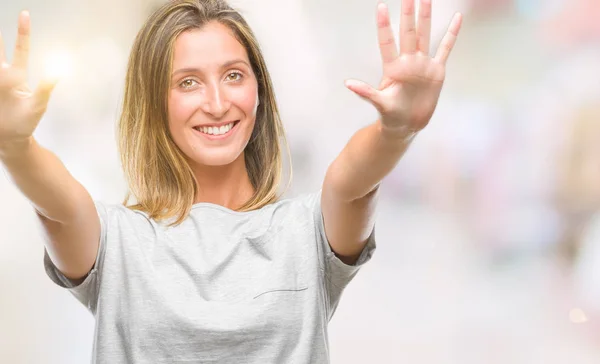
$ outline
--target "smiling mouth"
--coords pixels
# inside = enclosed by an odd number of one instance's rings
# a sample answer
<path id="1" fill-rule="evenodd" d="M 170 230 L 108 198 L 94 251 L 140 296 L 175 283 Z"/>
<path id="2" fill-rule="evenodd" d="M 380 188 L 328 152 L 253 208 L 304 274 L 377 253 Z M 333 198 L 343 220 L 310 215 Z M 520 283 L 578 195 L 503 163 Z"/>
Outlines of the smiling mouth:
<path id="1" fill-rule="evenodd" d="M 215 136 L 224 135 L 231 131 L 239 122 L 239 120 L 223 125 L 219 127 L 213 126 L 199 126 L 193 128 L 201 133 L 208 135 L 213 135 Z"/>

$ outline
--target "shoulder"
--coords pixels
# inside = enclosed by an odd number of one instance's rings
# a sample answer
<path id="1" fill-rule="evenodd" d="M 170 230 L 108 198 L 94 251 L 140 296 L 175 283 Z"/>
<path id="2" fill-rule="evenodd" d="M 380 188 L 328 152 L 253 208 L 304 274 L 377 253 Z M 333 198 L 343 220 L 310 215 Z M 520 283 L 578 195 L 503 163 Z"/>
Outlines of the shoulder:
<path id="1" fill-rule="evenodd" d="M 266 208 L 275 209 L 275 210 L 280 209 L 290 213 L 302 214 L 305 213 L 311 213 L 320 207 L 321 190 L 311 192 L 307 193 L 303 193 L 292 197 L 285 198 L 276 202 L 271 205 L 266 206 Z"/>
<path id="2" fill-rule="evenodd" d="M 122 204 L 104 202 L 95 200 L 94 201 L 98 215 L 103 225 L 111 225 L 113 226 L 126 224 L 148 224 L 153 222 L 145 212 L 135 210 L 125 206 Z"/>
<path id="3" fill-rule="evenodd" d="M 300 229 L 312 228 L 320 216 L 320 202 L 321 190 L 313 192 L 300 194 L 292 197 L 288 197 L 266 206 L 261 209 L 261 213 L 257 214 L 257 219 L 265 219 L 270 220 L 270 223 L 282 226 L 286 229 L 291 229 L 302 228 Z"/>
<path id="4" fill-rule="evenodd" d="M 241 212 L 233 211 L 221 206 L 210 204 L 197 204 L 193 206 L 189 216 L 186 220 L 222 219 L 247 220 L 291 220 L 296 219 L 301 220 L 308 219 L 312 219 L 315 213 L 320 211 L 320 204 L 321 190 L 317 190 L 283 198 L 264 206 L 259 209 L 246 212 Z M 127 207 L 121 204 L 94 201 L 99 215 L 103 223 L 112 225 L 133 224 L 149 224 L 153 225 L 158 223 L 149 217 L 147 213 Z M 164 223 L 168 224 L 168 220 Z"/>
<path id="5" fill-rule="evenodd" d="M 321 190 L 320 190 L 299 194 L 293 197 L 291 197 L 281 200 L 280 203 L 286 204 L 292 206 L 299 207 L 301 206 L 311 208 L 316 204 L 320 203 Z"/>

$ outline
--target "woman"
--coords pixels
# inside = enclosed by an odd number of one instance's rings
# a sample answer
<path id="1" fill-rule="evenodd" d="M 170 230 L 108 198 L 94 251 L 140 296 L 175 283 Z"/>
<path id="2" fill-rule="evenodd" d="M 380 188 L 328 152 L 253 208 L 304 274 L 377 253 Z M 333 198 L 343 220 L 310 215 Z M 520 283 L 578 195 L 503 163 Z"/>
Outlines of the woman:
<path id="1" fill-rule="evenodd" d="M 356 133 L 326 173 L 321 192 L 279 201 L 277 191 L 282 168 L 280 138 L 283 132 L 268 71 L 254 35 L 242 17 L 221 0 L 177 0 L 166 3 L 149 18 L 137 36 L 130 56 L 119 134 L 122 162 L 135 204 L 112 207 L 93 200 L 53 154 L 38 145 L 32 135 L 46 107 L 54 82 L 45 80 L 33 93 L 24 87 L 29 43 L 29 14 L 21 14 L 15 58 L 10 66 L 3 61 L 0 77 L 0 157 L 13 180 L 34 205 L 47 235 L 45 267 L 53 281 L 71 291 L 97 318 L 93 358 L 95 363 L 179 363 L 183 362 L 318 363 L 328 362 L 327 324 L 337 307 L 342 291 L 375 250 L 374 217 L 379 183 L 395 166 L 418 131 L 426 126 L 434 111 L 444 79 L 445 64 L 460 28 L 461 17 L 456 15 L 434 59 L 428 56 L 431 21 L 430 0 L 422 0 L 416 28 L 414 0 L 403 0 L 400 56 L 396 47 L 385 4 L 378 7 L 379 39 L 385 74 L 378 90 L 355 80 L 347 81 L 347 87 L 378 108 L 380 119 Z"/>

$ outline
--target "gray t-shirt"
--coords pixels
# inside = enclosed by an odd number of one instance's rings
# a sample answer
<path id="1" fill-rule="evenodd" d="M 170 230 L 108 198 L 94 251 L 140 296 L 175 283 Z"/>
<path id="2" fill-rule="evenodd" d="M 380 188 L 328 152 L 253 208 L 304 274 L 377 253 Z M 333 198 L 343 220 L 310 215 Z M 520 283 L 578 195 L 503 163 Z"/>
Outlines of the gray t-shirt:
<path id="1" fill-rule="evenodd" d="M 75 285 L 60 273 L 46 254 L 44 260 L 46 272 L 55 283 L 66 288 L 92 312 L 96 321 L 92 362 L 97 364 L 146 363 L 296 363 L 300 364 L 329 363 L 328 336 L 327 325 L 335 311 L 343 291 L 364 263 L 370 260 L 376 246 L 373 232 L 357 263 L 353 266 L 346 265 L 333 253 L 326 239 L 320 205 L 320 192 L 279 201 L 254 211 L 238 212 L 211 203 L 199 203 L 194 205 L 188 218 L 179 226 L 171 227 L 148 218 L 145 213 L 133 211 L 119 205 L 96 204 L 101 223 L 101 236 L 99 252 L 95 266 L 81 284 Z"/>

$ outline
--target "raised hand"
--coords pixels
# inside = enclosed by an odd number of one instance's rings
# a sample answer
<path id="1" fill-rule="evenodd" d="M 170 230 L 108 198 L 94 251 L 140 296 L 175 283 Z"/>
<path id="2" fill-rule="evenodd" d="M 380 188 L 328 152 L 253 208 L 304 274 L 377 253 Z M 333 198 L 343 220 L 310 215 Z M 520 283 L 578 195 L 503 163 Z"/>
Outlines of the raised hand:
<path id="1" fill-rule="evenodd" d="M 18 35 L 12 64 L 7 63 L 4 50 L 4 46 L 1 33 L 0 37 L 0 148 L 29 139 L 32 135 L 46 109 L 51 92 L 55 84 L 55 80 L 46 80 L 41 82 L 33 92 L 28 88 L 27 81 L 30 34 L 30 20 L 28 12 L 24 11 L 19 15 L 18 30 Z"/>
<path id="2" fill-rule="evenodd" d="M 383 2 L 378 5 L 377 18 L 379 43 L 383 65 L 383 76 L 378 90 L 358 80 L 346 80 L 346 86 L 351 90 L 374 105 L 380 113 L 382 127 L 387 131 L 401 135 L 414 134 L 426 126 L 434 113 L 445 77 L 445 65 L 456 41 L 462 22 L 461 14 L 455 15 L 434 57 L 429 56 L 432 5 L 430 0 L 421 0 L 417 25 L 415 17 L 415 0 L 402 0 L 402 8 L 400 36 L 400 51 L 399 53 L 390 23 L 388 8 Z"/>

